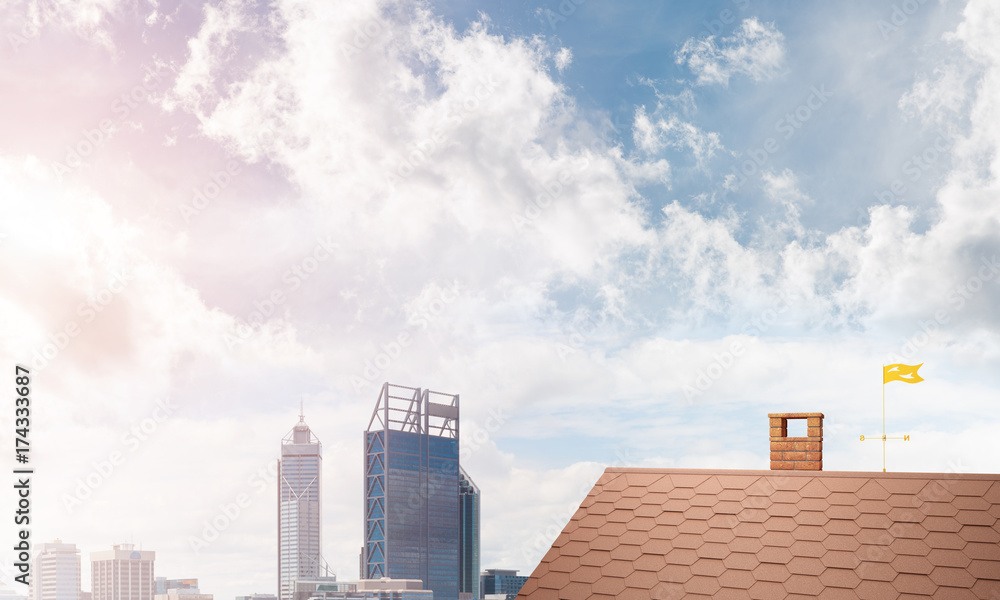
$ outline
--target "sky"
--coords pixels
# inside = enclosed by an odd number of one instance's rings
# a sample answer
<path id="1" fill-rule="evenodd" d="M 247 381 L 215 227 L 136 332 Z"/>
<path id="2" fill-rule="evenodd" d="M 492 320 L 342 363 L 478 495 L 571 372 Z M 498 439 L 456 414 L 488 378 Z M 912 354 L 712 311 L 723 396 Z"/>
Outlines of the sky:
<path id="1" fill-rule="evenodd" d="M 31 370 L 32 540 L 75 542 L 84 555 L 83 588 L 89 590 L 89 553 L 127 542 L 156 552 L 156 575 L 197 579 L 216 598 L 276 590 L 276 457 L 301 408 L 323 447 L 323 554 L 340 579 L 355 579 L 362 540 L 362 438 L 383 381 L 461 395 L 462 465 L 482 491 L 482 567 L 532 570 L 605 467 L 768 469 L 767 412 L 825 413 L 825 471 L 879 471 L 881 444 L 859 438 L 880 433 L 883 391 L 887 433 L 911 438 L 887 443 L 888 471 L 1000 473 L 1000 5 L 991 0 L 614 2 L 599 0 L 485 1 L 351 0 L 347 1 L 2 0 L 0 17 L 0 362 L 13 387 L 15 364 Z M 881 384 L 882 364 L 919 364 L 925 382 Z M 14 398 L 0 414 L 5 469 L 14 469 Z M 15 589 L 12 551 L 2 556 L 2 582 Z M 4 517 L 0 537 L 13 541 L 18 530 Z M 4 514 L 14 511 L 13 492 L 3 495 Z"/>

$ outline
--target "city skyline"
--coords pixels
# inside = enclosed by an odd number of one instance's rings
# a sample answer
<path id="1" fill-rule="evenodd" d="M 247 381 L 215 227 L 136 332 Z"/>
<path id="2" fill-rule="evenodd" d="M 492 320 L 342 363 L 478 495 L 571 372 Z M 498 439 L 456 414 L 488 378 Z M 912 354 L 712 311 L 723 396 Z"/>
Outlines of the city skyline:
<path id="1" fill-rule="evenodd" d="M 480 491 L 459 463 L 459 396 L 384 383 L 369 427 L 378 420 L 383 429 L 377 432 L 365 431 L 366 526 L 366 543 L 360 577 L 426 580 L 438 587 L 434 597 L 445 599 L 463 592 L 478 598 L 480 586 Z M 304 406 L 300 402 L 299 421 L 282 439 L 278 470 L 278 524 L 276 533 L 278 564 L 278 599 L 294 600 L 297 582 L 331 575 L 322 554 L 322 444 L 305 421 Z M 92 586 L 103 600 L 121 600 L 114 588 L 128 582 L 124 600 L 149 600 L 180 596 L 193 600 L 211 600 L 212 595 L 201 594 L 196 579 L 171 579 L 153 576 L 155 552 L 135 550 L 133 544 L 122 544 L 91 554 Z M 57 541 L 43 544 L 32 564 L 39 583 L 30 587 L 29 600 L 81 600 L 82 589 L 80 552 L 75 545 Z M 421 553 L 420 566 L 412 568 L 399 558 L 415 551 Z M 410 435 L 396 440 L 389 434 L 393 426 Z M 453 569 L 441 568 L 441 558 L 453 557 Z M 410 402 L 406 408 L 390 407 L 390 399 Z M 446 444 L 431 442 L 432 427 Z M 413 394 L 409 398 L 392 395 L 391 389 Z M 399 477 L 400 469 L 413 471 L 412 477 Z M 383 550 L 389 542 L 398 548 L 391 554 Z M 409 458 L 417 458 L 417 469 L 408 464 Z M 389 471 L 396 473 L 390 492 Z M 403 537 L 416 531 L 412 540 Z M 449 548 L 440 554 L 435 547 Z"/>
<path id="2" fill-rule="evenodd" d="M 70 2 L 9 0 L 0 9 L 0 365 L 30 368 L 31 539 L 35 547 L 59 537 L 88 555 L 125 542 L 156 551 L 156 574 L 192 578 L 221 600 L 278 589 L 276 546 L 279 444 L 305 404 L 308 425 L 323 440 L 322 553 L 337 576 L 355 578 L 364 537 L 364 433 L 383 381 L 462 394 L 458 459 L 481 493 L 481 569 L 533 570 L 605 468 L 767 469 L 770 456 L 758 425 L 770 413 L 823 412 L 825 470 L 882 472 L 882 445 L 859 439 L 882 431 L 882 365 L 920 365 L 920 384 L 884 387 L 887 436 L 886 472 L 1000 473 L 1000 224 L 1000 90 L 1000 8 L 995 0 L 657 1 L 279 0 L 268 2 L 141 0 Z M 13 557 L 0 555 L 0 573 L 15 591 Z M 17 416 L 8 403 L 0 425 L 15 432 Z M 10 517 L 0 520 L 0 539 L 15 539 Z M 10 447 L 1 455 L 8 473 L 18 464 Z"/>

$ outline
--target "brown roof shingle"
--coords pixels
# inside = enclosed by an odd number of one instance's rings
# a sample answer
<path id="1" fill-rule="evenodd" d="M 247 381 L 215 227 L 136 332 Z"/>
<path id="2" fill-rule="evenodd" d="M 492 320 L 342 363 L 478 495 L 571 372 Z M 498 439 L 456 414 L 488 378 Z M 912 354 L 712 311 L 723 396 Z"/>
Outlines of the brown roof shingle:
<path id="1" fill-rule="evenodd" d="M 519 598 L 538 600 L 601 598 L 842 598 L 1000 598 L 1000 475 L 830 472 L 816 471 L 727 471 L 608 468 L 521 590 Z"/>

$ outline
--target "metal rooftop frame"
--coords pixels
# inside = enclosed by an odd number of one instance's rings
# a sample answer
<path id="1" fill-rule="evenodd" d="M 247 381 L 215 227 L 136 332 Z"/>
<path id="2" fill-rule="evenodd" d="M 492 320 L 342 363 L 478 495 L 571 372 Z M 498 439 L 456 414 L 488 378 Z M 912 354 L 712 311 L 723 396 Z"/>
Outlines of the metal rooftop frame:
<path id="1" fill-rule="evenodd" d="M 459 395 L 442 393 L 431 390 L 398 385 L 385 382 L 381 388 L 377 403 L 366 431 L 389 430 L 422 434 L 451 439 L 459 439 Z"/>

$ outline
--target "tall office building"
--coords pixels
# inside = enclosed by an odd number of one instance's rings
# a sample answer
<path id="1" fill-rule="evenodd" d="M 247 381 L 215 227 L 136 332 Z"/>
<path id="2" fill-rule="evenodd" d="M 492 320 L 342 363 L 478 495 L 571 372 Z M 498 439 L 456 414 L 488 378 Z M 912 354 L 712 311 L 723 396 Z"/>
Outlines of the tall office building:
<path id="1" fill-rule="evenodd" d="M 362 556 L 362 578 L 421 579 L 425 588 L 433 591 L 435 600 L 458 600 L 460 587 L 459 412 L 459 396 L 384 383 L 365 436 L 365 475 L 364 548 Z"/>
<path id="2" fill-rule="evenodd" d="M 81 563 L 80 552 L 74 544 L 64 543 L 57 539 L 53 542 L 42 544 L 34 562 L 34 574 L 31 580 L 29 595 L 30 600 L 80 600 L 81 582 Z"/>
<path id="3" fill-rule="evenodd" d="M 155 551 L 137 551 L 132 544 L 114 545 L 112 550 L 91 553 L 92 579 L 92 600 L 154 600 L 155 586 L 154 567 Z"/>
<path id="4" fill-rule="evenodd" d="M 300 414 L 300 420 L 282 441 L 278 477 L 278 528 L 279 538 L 278 561 L 279 600 L 294 600 L 296 580 L 319 577 L 323 563 L 321 555 L 321 507 L 322 445 L 304 421 L 304 415 Z"/>
<path id="5" fill-rule="evenodd" d="M 479 598 L 480 578 L 480 490 L 460 465 L 459 470 L 460 530 L 460 591 L 465 598 Z"/>

